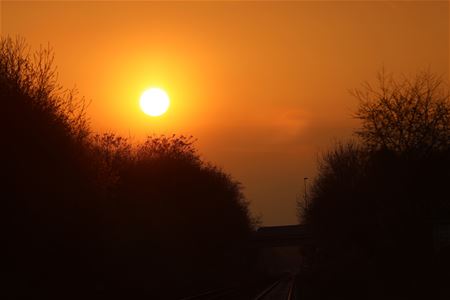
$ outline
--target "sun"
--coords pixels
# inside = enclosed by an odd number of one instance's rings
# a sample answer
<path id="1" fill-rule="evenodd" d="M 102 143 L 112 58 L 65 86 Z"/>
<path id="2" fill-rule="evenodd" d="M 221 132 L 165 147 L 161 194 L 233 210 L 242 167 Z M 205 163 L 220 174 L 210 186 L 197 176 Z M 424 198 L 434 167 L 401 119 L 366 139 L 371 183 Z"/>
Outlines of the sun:
<path id="1" fill-rule="evenodd" d="M 145 90 L 142 94 L 140 98 L 140 106 L 143 112 L 148 115 L 154 117 L 163 115 L 169 108 L 170 102 L 168 94 L 163 90 L 159 88 L 152 88 Z"/>

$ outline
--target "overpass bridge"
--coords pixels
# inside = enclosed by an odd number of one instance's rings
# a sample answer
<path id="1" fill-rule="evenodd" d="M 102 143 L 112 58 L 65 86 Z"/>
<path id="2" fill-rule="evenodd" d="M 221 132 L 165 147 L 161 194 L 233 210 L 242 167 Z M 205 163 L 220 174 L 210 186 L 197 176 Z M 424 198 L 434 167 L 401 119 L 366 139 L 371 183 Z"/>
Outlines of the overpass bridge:
<path id="1" fill-rule="evenodd" d="M 274 226 L 260 227 L 253 235 L 252 244 L 257 249 L 258 255 L 258 265 L 260 270 L 266 274 L 277 276 L 286 273 L 297 274 L 302 266 L 302 257 L 305 251 L 310 251 L 313 247 L 311 236 L 303 225 L 288 225 L 286 226 Z"/>
<path id="2" fill-rule="evenodd" d="M 312 237 L 307 231 L 304 225 L 288 225 L 284 226 L 272 226 L 260 227 L 253 235 L 253 243 L 258 247 L 280 247 L 299 246 L 303 246 L 310 245 L 312 241 Z"/>

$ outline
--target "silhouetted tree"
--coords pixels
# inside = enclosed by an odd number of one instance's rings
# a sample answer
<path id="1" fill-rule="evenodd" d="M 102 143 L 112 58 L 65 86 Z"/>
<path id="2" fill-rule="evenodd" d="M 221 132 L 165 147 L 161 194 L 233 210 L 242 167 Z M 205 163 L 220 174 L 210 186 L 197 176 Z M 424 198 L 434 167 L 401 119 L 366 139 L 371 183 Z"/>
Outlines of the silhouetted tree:
<path id="1" fill-rule="evenodd" d="M 0 293 L 2 299 L 28 298 L 63 299 L 97 298 L 120 299 L 129 298 L 170 299 L 190 294 L 208 285 L 221 285 L 249 272 L 247 238 L 254 225 L 240 184 L 214 165 L 204 162 L 197 153 L 192 138 L 180 136 L 155 136 L 136 146 L 127 139 L 113 134 L 96 135 L 91 133 L 85 117 L 86 102 L 72 90 L 65 90 L 58 84 L 51 48 L 42 48 L 33 53 L 23 39 L 1 38 L 0 43 L 0 132 L 3 141 L 0 151 L 1 176 L 0 180 L 1 202 L 0 216 L 4 225 L 2 267 L 7 279 Z"/>
<path id="2" fill-rule="evenodd" d="M 93 175 L 84 145 L 89 132 L 84 116 L 85 102 L 72 91 L 65 90 L 56 83 L 56 72 L 52 65 L 53 59 L 52 51 L 46 47 L 34 52 L 27 47 L 23 39 L 4 38 L 0 40 L 0 92 L 1 106 L 0 131 L 3 141 L 0 151 L 2 206 L 1 212 L 6 232 L 6 253 L 4 257 L 9 282 L 6 286 L 19 298 L 41 293 L 49 297 L 60 295 L 67 289 L 84 290 L 91 284 L 87 282 L 96 263 L 93 259 L 96 247 L 97 233 L 95 203 L 83 199 L 96 199 L 96 188 L 92 182 Z M 85 271 L 87 280 L 77 282 L 76 278 Z"/>
<path id="3" fill-rule="evenodd" d="M 448 90 L 444 85 L 441 78 L 429 72 L 420 72 L 413 78 L 404 77 L 396 80 L 392 75 L 387 75 L 383 70 L 378 77 L 378 87 L 372 87 L 369 83 L 365 83 L 361 89 L 356 89 L 352 92 L 359 100 L 360 104 L 355 116 L 362 121 L 362 127 L 355 132 L 371 149 L 385 149 L 400 153 L 406 152 L 421 155 L 425 155 L 431 152 L 446 149 L 450 146 L 450 100 Z"/>
<path id="4" fill-rule="evenodd" d="M 79 138 L 87 137 L 89 131 L 85 117 L 86 103 L 84 98 L 77 97 L 77 91 L 74 89 L 66 89 L 59 85 L 57 75 L 56 69 L 54 65 L 54 55 L 52 50 L 49 46 L 46 48 L 42 47 L 38 50 L 33 52 L 27 45 L 23 38 L 18 37 L 16 38 L 2 38 L 0 41 L 0 71 L 2 90 L 4 93 L 4 105 L 18 105 L 17 100 L 7 99 L 8 93 L 18 93 L 22 98 L 21 100 L 34 109 L 42 111 L 42 114 L 47 113 L 56 122 L 62 123 L 67 129 L 67 133 Z"/>
<path id="5" fill-rule="evenodd" d="M 247 203 L 241 191 L 240 185 L 216 167 L 202 161 L 193 146 L 192 138 L 181 136 L 168 136 L 150 137 L 143 143 L 134 147 L 122 139 L 111 135 L 97 138 L 98 144 L 107 153 L 108 163 L 117 175 L 117 181 L 114 185 L 108 205 L 113 226 L 111 233 L 114 243 L 109 247 L 111 260 L 120 274 L 127 273 L 127 281 L 122 280 L 122 288 L 126 294 L 139 288 L 153 293 L 167 289 L 175 281 L 181 291 L 206 284 L 215 285 L 219 279 L 227 281 L 234 277 L 239 278 L 236 274 L 238 270 L 248 272 L 250 267 L 246 262 L 249 254 L 247 241 L 253 226 Z M 148 276 L 155 273 L 159 275 L 158 286 L 148 285 Z"/>
<path id="6" fill-rule="evenodd" d="M 436 228 L 435 220 L 450 220 L 450 196 L 447 185 L 450 180 L 450 156 L 448 136 L 450 113 L 447 94 L 444 90 L 436 93 L 441 82 L 429 73 L 421 73 L 414 81 L 404 80 L 401 85 L 392 79 L 390 85 L 383 81 L 379 90 L 373 89 L 367 84 L 365 93 L 359 91 L 355 94 L 362 100 L 357 116 L 363 120 L 362 129 L 355 131 L 362 140 L 339 144 L 323 154 L 319 161 L 318 175 L 311 188 L 309 205 L 301 211 L 303 221 L 314 237 L 316 251 L 308 253 L 306 261 L 311 269 L 312 286 L 320 287 L 327 286 L 328 290 L 314 291 L 318 299 L 342 297 L 364 299 L 406 299 L 426 297 L 436 299 L 444 293 L 443 299 L 449 295 L 442 280 L 446 273 L 439 266 L 445 259 L 438 258 L 433 238 Z"/>

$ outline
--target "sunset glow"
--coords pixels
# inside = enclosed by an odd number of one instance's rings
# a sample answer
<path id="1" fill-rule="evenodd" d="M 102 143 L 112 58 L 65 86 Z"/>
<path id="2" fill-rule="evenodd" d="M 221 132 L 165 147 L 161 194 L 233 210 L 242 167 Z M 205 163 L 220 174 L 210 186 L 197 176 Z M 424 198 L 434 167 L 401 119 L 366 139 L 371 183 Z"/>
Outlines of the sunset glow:
<path id="1" fill-rule="evenodd" d="M 388 72 L 407 75 L 428 68 L 448 79 L 449 61 L 449 1 L 202 1 L 198 2 L 158 1 L 2 1 L 2 35 L 24 36 L 33 49 L 49 44 L 54 50 L 59 82 L 62 86 L 70 88 L 76 86 L 79 93 L 90 101 L 86 113 L 94 133 L 111 132 L 123 136 L 132 136 L 136 143 L 143 142 L 148 135 L 181 134 L 196 137 L 198 150 L 204 158 L 221 166 L 243 184 L 253 212 L 260 214 L 264 225 L 283 225 L 297 222 L 295 198 L 304 189 L 303 177 L 315 178 L 317 153 L 326 149 L 337 139 L 350 138 L 360 120 L 351 117 L 358 101 L 348 92 L 365 81 L 376 83 L 376 73 L 384 66 Z M 164 89 L 170 99 L 160 108 L 154 107 L 145 91 L 151 88 Z"/>
<path id="2" fill-rule="evenodd" d="M 141 96 L 140 101 L 140 106 L 143 112 L 148 115 L 154 117 L 163 115 L 168 109 L 170 104 L 169 96 L 167 94 L 164 90 L 157 88 L 150 88 L 144 92 Z"/>
<path id="3" fill-rule="evenodd" d="M 0 127 L 2 131 L 0 196 L 3 236 L 5 282 L 0 293 L 0 299 L 133 299 L 316 300 L 450 299 L 450 62 L 450 0 L 214 1 L 80 1 L 0 0 Z"/>

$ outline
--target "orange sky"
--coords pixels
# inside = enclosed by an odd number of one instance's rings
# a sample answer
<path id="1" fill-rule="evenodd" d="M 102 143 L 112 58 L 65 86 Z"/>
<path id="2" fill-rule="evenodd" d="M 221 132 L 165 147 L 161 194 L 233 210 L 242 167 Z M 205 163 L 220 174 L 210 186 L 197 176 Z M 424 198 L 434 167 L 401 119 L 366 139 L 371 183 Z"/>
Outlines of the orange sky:
<path id="1" fill-rule="evenodd" d="M 303 192 L 303 177 L 314 177 L 317 154 L 338 139 L 348 137 L 358 123 L 350 117 L 357 104 L 347 91 L 366 80 L 372 81 L 382 66 L 396 73 L 410 73 L 427 68 L 448 78 L 449 56 L 449 2 L 336 1 L 262 2 L 62 2 L 34 2 L 2 1 L 1 14 L 1 34 L 22 35 L 33 46 L 50 43 L 55 50 L 60 80 L 65 87 L 77 86 L 81 95 L 92 101 L 88 112 L 94 131 L 113 131 L 139 140 L 151 133 L 181 133 L 198 137 L 198 149 L 204 158 L 217 164 L 242 182 L 254 213 L 261 216 L 266 225 L 296 223 L 295 206 L 296 195 Z M 138 101 L 143 90 L 151 86 L 162 87 L 169 93 L 172 102 L 169 112 L 161 118 L 150 118 L 140 111 Z"/>

